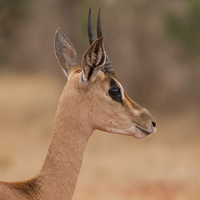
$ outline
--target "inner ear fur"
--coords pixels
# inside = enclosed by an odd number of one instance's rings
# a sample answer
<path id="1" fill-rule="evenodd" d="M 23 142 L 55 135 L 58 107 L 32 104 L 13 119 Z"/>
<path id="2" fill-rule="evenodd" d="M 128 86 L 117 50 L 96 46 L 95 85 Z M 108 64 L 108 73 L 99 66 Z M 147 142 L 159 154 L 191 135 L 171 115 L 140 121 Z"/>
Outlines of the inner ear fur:
<path id="1" fill-rule="evenodd" d="M 103 37 L 101 37 L 93 42 L 88 49 L 84 54 L 82 60 L 83 76 L 83 80 L 88 82 L 89 81 L 91 82 L 95 80 L 96 75 L 100 68 L 104 65 L 106 61 L 106 56 L 103 41 Z"/>
<path id="2" fill-rule="evenodd" d="M 58 28 L 55 35 L 55 53 L 58 60 L 63 70 L 67 77 L 69 75 L 70 71 L 74 66 L 78 66 L 78 60 L 76 51 L 73 45 L 70 41 L 65 35 L 62 31 L 61 28 Z"/>

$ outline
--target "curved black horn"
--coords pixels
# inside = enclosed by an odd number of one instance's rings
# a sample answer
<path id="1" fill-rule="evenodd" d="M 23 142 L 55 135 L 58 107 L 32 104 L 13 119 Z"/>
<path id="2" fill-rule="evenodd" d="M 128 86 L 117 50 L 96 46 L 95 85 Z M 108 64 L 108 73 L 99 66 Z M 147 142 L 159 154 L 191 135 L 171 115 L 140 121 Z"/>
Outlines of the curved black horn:
<path id="1" fill-rule="evenodd" d="M 97 37 L 99 38 L 103 36 L 101 26 L 100 12 L 100 7 L 98 11 L 97 24 Z"/>
<path id="2" fill-rule="evenodd" d="M 92 28 L 91 19 L 91 8 L 89 9 L 88 20 L 88 30 L 89 42 L 91 45 L 94 41 L 94 37 Z"/>

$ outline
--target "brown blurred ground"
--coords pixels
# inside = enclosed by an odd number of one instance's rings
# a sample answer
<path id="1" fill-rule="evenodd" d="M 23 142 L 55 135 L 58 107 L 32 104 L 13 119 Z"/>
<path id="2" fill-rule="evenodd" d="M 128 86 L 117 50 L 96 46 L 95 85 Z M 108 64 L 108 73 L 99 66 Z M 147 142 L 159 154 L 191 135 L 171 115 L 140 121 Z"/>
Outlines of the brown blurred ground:
<path id="1" fill-rule="evenodd" d="M 165 115 L 151 110 L 157 121 L 158 125 L 158 132 L 145 140 L 139 140 L 129 137 L 105 133 L 96 131 L 90 139 L 85 155 L 81 172 L 75 193 L 74 199 L 88 200 L 93 199 L 142 199 L 140 200 L 170 199 L 180 200 L 189 199 L 197 200 L 200 196 L 200 161 L 199 157 L 200 151 L 199 121 L 198 114 L 195 109 L 191 107 L 179 113 Z M 21 180 L 31 177 L 38 171 L 42 164 L 50 141 L 53 122 L 57 104 L 63 85 L 58 78 L 42 75 L 12 75 L 4 74 L 0 76 L 0 166 L 0 179 L 8 181 Z"/>

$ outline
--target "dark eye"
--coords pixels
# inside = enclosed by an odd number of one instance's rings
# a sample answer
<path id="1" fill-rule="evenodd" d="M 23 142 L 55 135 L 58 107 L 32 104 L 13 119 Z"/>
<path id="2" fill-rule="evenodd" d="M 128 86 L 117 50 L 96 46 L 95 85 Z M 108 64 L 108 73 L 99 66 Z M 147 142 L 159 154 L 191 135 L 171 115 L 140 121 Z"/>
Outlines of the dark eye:
<path id="1" fill-rule="evenodd" d="M 120 89 L 118 88 L 112 88 L 109 90 L 109 94 L 110 96 L 115 98 L 116 97 L 120 95 Z"/>
<path id="2" fill-rule="evenodd" d="M 110 87 L 111 87 L 109 91 L 108 92 L 110 96 L 113 100 L 122 104 L 123 105 L 122 97 L 120 89 L 116 84 L 114 80 L 112 79 L 110 83 Z"/>

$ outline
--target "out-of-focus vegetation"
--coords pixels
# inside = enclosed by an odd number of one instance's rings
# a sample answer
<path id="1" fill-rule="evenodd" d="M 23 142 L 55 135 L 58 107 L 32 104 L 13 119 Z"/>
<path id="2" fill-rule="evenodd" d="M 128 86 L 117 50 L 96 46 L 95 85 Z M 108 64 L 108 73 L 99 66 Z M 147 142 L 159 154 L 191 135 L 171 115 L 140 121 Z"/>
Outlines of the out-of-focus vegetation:
<path id="1" fill-rule="evenodd" d="M 142 1 L 128 1 L 110 0 L 106 1 L 102 0 L 95 1 L 87 0 L 83 1 L 79 0 L 63 0 L 35 1 L 21 1 L 3 0 L 0 5 L 0 53 L 1 71 L 9 70 L 19 72 L 23 71 L 30 72 L 43 72 L 57 75 L 61 75 L 53 50 L 55 29 L 60 26 L 75 46 L 81 63 L 81 56 L 88 47 L 87 24 L 87 16 L 89 7 L 92 7 L 92 23 L 96 28 L 96 21 L 97 9 L 101 7 L 102 26 L 107 53 L 118 77 L 124 86 L 126 92 L 138 102 L 145 106 L 153 107 L 169 111 L 169 110 L 180 109 L 190 101 L 192 106 L 198 104 L 200 100 L 199 55 L 200 36 L 199 31 L 200 6 L 199 1 L 195 0 L 189 1 L 160 1 L 156 0 Z"/>
<path id="2" fill-rule="evenodd" d="M 15 45 L 14 41 L 15 35 L 15 30 L 19 28 L 21 24 L 25 22 L 26 18 L 30 16 L 29 9 L 29 1 L 21 0 L 16 0 L 18 1 L 12 0 L 1 0 L 0 3 L 0 60 L 2 61 L 6 59 L 9 54 L 11 54 L 13 45 Z"/>
<path id="3" fill-rule="evenodd" d="M 166 28 L 166 32 L 173 40 L 181 43 L 184 51 L 185 55 L 189 54 L 189 56 L 195 58 L 195 56 L 199 56 L 200 50 L 200 1 L 198 0 L 191 0 L 185 2 L 185 8 L 180 12 L 169 10 L 167 14 L 166 15 L 165 24 Z"/>

